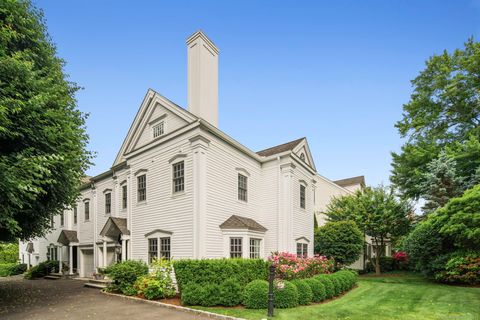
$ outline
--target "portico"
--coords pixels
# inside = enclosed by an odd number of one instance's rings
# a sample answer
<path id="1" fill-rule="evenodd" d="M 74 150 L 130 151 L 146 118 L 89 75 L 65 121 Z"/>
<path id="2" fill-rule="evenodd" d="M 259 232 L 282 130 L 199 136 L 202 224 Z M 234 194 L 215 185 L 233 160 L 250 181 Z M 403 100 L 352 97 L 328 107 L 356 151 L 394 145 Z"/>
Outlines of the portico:
<path id="1" fill-rule="evenodd" d="M 77 265 L 77 254 L 79 242 L 77 236 L 77 232 L 73 230 L 62 230 L 57 241 L 60 245 L 59 252 L 59 258 L 58 256 L 59 264 L 59 273 L 62 273 L 63 265 L 63 259 L 62 255 L 63 251 L 63 246 L 66 246 L 68 249 L 68 264 L 69 268 L 68 273 L 70 275 L 74 275 L 77 271 L 78 266 Z"/>
<path id="2" fill-rule="evenodd" d="M 111 262 L 124 261 L 128 259 L 128 252 L 127 248 L 130 237 L 130 232 L 127 227 L 127 219 L 114 217 L 109 217 L 101 231 L 100 236 L 102 240 L 99 244 L 99 254 L 101 254 L 98 267 L 107 267 Z M 109 250 L 113 255 L 109 259 Z"/>

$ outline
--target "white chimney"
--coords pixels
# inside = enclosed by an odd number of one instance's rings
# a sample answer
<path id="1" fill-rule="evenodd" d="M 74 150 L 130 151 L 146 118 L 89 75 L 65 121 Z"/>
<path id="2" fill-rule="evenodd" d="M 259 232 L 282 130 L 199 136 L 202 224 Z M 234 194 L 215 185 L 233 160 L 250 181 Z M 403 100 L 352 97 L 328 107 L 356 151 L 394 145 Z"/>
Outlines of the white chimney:
<path id="1" fill-rule="evenodd" d="M 218 58 L 219 50 L 207 36 L 201 31 L 197 31 L 187 39 L 188 53 L 188 111 L 218 127 Z"/>

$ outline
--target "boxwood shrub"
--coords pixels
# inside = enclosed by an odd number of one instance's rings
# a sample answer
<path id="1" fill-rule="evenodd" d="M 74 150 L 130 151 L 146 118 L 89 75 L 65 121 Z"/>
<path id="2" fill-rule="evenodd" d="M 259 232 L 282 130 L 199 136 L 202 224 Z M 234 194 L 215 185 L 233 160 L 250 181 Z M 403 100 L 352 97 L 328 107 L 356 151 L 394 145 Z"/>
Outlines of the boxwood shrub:
<path id="1" fill-rule="evenodd" d="M 268 304 L 268 297 L 269 285 L 266 280 L 254 280 L 246 285 L 243 294 L 243 304 L 246 308 L 251 309 L 263 309 L 267 308 Z"/>
<path id="2" fill-rule="evenodd" d="M 312 291 L 313 295 L 312 300 L 314 302 L 319 302 L 324 300 L 326 296 L 326 291 L 324 285 L 319 281 L 314 278 L 309 278 L 304 280 L 310 287 Z"/>
<path id="3" fill-rule="evenodd" d="M 129 260 L 121 262 L 108 266 L 104 271 L 113 281 L 109 286 L 109 290 L 122 292 L 123 294 L 130 295 L 134 294 L 137 292 L 132 288 L 137 279 L 148 274 L 148 267 L 146 263 L 141 261 L 135 260 Z"/>
<path id="4" fill-rule="evenodd" d="M 55 260 L 49 260 L 40 263 L 37 265 L 32 267 L 25 273 L 24 277 L 27 279 L 34 279 L 43 277 L 51 273 L 54 273 L 59 271 L 59 261 Z"/>
<path id="5" fill-rule="evenodd" d="M 184 260 L 177 260 L 173 262 L 177 283 L 180 290 L 188 284 L 212 284 L 210 283 L 220 284 L 231 278 L 236 280 L 239 285 L 243 288 L 251 281 L 260 279 L 266 281 L 268 273 L 268 262 L 261 259 L 213 259 L 191 260 L 186 259 Z"/>
<path id="6" fill-rule="evenodd" d="M 283 280 L 278 282 L 274 286 L 274 306 L 277 308 L 290 308 L 298 306 L 298 298 L 299 300 L 298 290 L 296 286 L 287 280 Z"/>
<path id="7" fill-rule="evenodd" d="M 27 268 L 27 264 L 7 263 L 0 263 L 0 277 L 3 277 L 16 275 L 21 274 L 25 272 Z"/>
<path id="8" fill-rule="evenodd" d="M 219 287 L 219 293 L 220 295 L 219 300 L 219 304 L 225 306 L 235 306 L 241 303 L 242 299 L 242 288 L 236 279 L 230 278 L 223 282 Z"/>
<path id="9" fill-rule="evenodd" d="M 201 298 L 203 294 L 203 286 L 196 284 L 189 284 L 191 285 L 187 285 L 182 289 L 181 298 L 182 305 L 200 305 L 201 303 Z"/>
<path id="10" fill-rule="evenodd" d="M 335 294 L 333 295 L 337 296 L 341 294 L 342 293 L 342 289 L 343 287 L 342 283 L 335 274 L 328 275 L 332 281 L 334 285 L 335 290 Z"/>
<path id="11" fill-rule="evenodd" d="M 336 293 L 335 285 L 330 275 L 325 274 L 321 274 L 314 277 L 316 279 L 322 283 L 324 285 L 325 289 L 325 293 L 326 299 L 329 299 L 334 297 Z"/>
<path id="12" fill-rule="evenodd" d="M 292 283 L 297 287 L 298 295 L 298 303 L 301 305 L 307 305 L 311 303 L 313 298 L 313 293 L 310 287 L 310 286 L 305 280 L 297 279 L 290 282 Z"/>

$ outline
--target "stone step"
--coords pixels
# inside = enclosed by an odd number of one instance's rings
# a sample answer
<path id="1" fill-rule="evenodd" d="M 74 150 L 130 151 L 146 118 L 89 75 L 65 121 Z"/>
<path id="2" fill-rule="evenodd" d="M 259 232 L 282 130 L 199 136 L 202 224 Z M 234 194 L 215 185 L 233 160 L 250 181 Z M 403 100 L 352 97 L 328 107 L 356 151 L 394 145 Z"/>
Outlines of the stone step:
<path id="1" fill-rule="evenodd" d="M 108 286 L 106 284 L 102 284 L 96 283 L 88 282 L 84 284 L 84 287 L 99 289 L 104 289 Z"/>
<path id="2" fill-rule="evenodd" d="M 44 279 L 55 280 L 61 279 L 61 276 L 54 275 L 50 274 L 51 275 L 44 276 Z"/>
<path id="3" fill-rule="evenodd" d="M 91 279 L 90 278 L 89 283 L 102 284 L 108 285 L 109 284 L 113 281 L 105 279 L 104 279 Z"/>

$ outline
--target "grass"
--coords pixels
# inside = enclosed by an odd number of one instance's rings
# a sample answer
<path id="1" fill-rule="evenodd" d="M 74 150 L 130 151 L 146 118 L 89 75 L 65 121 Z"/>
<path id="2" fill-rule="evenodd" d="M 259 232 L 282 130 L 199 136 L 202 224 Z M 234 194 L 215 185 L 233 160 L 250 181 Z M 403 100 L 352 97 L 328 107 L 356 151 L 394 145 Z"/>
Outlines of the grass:
<path id="1" fill-rule="evenodd" d="M 275 309 L 275 319 L 303 320 L 312 319 L 357 319 L 361 320 L 372 319 L 480 319 L 480 288 L 451 286 L 429 282 L 418 275 L 410 274 L 399 274 L 380 277 L 361 276 L 357 287 L 340 298 L 325 303 L 288 309 Z M 195 307 L 199 309 L 231 316 L 249 319 L 266 319 L 266 310 L 252 310 L 236 308 L 231 309 L 218 307 L 207 308 L 203 307 Z"/>

